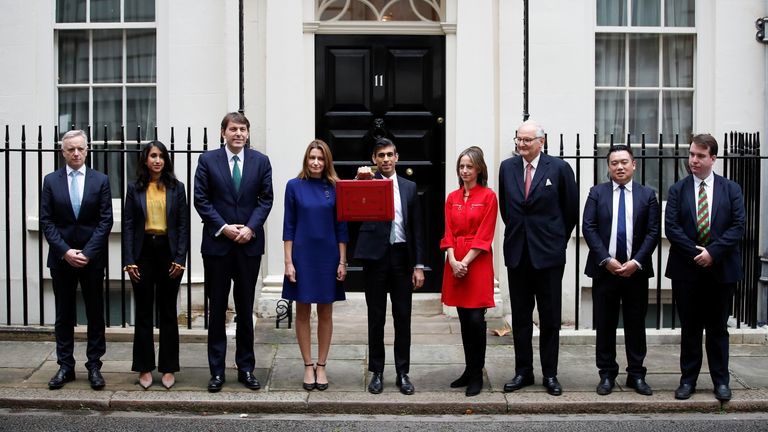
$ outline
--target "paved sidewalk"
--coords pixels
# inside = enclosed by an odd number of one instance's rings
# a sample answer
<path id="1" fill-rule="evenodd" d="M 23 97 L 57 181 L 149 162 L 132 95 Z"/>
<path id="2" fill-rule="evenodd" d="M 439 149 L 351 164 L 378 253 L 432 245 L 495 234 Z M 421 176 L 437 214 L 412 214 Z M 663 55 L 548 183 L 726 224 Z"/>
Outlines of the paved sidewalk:
<path id="1" fill-rule="evenodd" d="M 256 326 L 256 375 L 264 388 L 251 392 L 237 382 L 235 368 L 227 372 L 227 381 L 221 393 L 211 394 L 205 390 L 209 378 L 204 330 L 182 330 L 181 366 L 176 385 L 170 392 L 160 385 L 157 372 L 155 385 L 146 391 L 137 385 L 137 374 L 130 371 L 132 350 L 131 329 L 110 329 L 103 370 L 107 385 L 103 391 L 91 391 L 83 365 L 85 342 L 76 343 L 77 380 L 56 391 L 47 390 L 47 382 L 57 369 L 52 329 L 0 329 L 0 381 L 0 407 L 70 409 L 270 413 L 448 414 L 477 413 L 602 413 L 768 411 L 768 330 L 731 330 L 731 384 L 734 396 L 732 401 L 722 405 L 714 399 L 705 361 L 696 394 L 688 401 L 678 401 L 672 396 L 679 380 L 677 332 L 649 330 L 648 380 L 654 391 L 653 397 L 641 396 L 623 386 L 626 375 L 619 375 L 614 393 L 599 397 L 594 391 L 598 378 L 594 363 L 594 332 L 563 330 L 558 377 L 565 391 L 561 397 L 548 396 L 540 384 L 541 374 L 536 368 L 536 384 L 514 393 L 502 393 L 503 384 L 514 375 L 512 336 L 497 337 L 489 334 L 484 391 L 476 397 L 466 398 L 463 389 L 452 389 L 447 385 L 462 372 L 464 366 L 458 320 L 441 315 L 414 316 L 411 376 L 417 392 L 410 397 L 400 394 L 394 383 L 391 322 L 387 324 L 387 364 L 383 394 L 373 396 L 367 392 L 366 316 L 335 316 L 335 330 L 328 366 L 329 390 L 307 392 L 302 389 L 303 367 L 292 329 L 275 329 L 274 319 L 259 320 Z M 233 365 L 234 347 L 232 342 L 228 349 L 228 363 Z M 489 329 L 501 326 L 501 320 L 489 321 Z M 623 346 L 618 346 L 620 363 L 623 370 Z"/>

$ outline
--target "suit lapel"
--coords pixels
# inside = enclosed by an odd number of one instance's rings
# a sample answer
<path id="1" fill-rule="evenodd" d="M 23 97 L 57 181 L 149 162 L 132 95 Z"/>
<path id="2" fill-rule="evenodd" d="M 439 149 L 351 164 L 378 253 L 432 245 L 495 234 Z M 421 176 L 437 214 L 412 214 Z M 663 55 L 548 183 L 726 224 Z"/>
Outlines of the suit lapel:
<path id="1" fill-rule="evenodd" d="M 521 155 L 512 160 L 512 168 L 514 171 L 511 176 L 513 182 L 514 182 L 517 189 L 520 195 L 520 197 L 524 197 L 524 179 L 523 164 L 524 160 Z"/>
<path id="2" fill-rule="evenodd" d="M 52 187 L 58 189 L 54 195 L 60 194 L 69 205 L 69 213 L 74 221 L 77 219 L 74 214 L 74 210 L 72 207 L 69 192 L 69 185 L 66 167 L 66 165 L 58 170 L 59 181 L 55 182 L 55 183 Z"/>
<path id="3" fill-rule="evenodd" d="M 632 192 L 633 210 L 632 221 L 633 231 L 634 233 L 634 228 L 637 224 L 637 220 L 641 205 L 640 189 L 640 185 L 636 182 L 632 181 Z"/>
<path id="4" fill-rule="evenodd" d="M 717 175 L 714 176 L 713 192 L 713 196 L 710 201 L 709 209 L 710 215 L 710 227 L 712 227 L 716 212 L 724 198 L 726 191 L 724 184 L 721 177 Z"/>
<path id="5" fill-rule="evenodd" d="M 697 204 L 694 199 L 694 186 L 693 175 L 689 175 L 686 179 L 681 192 L 683 196 L 682 198 L 683 206 L 688 208 L 691 216 L 691 222 L 695 230 L 697 226 L 697 210 L 696 206 Z"/>
<path id="6" fill-rule="evenodd" d="M 232 176 L 229 167 L 229 163 L 226 151 L 224 147 L 223 147 L 218 150 L 215 163 L 218 169 L 221 177 L 228 186 L 227 187 L 230 191 L 233 196 L 237 196 L 234 189 L 234 184 L 232 180 Z M 241 179 L 241 186 L 242 184 L 242 177 Z"/>
<path id="7" fill-rule="evenodd" d="M 399 180 L 402 178 L 397 178 L 400 198 L 403 223 L 404 227 L 406 225 L 408 205 L 407 198 L 407 191 L 404 190 L 404 184 Z"/>
<path id="8" fill-rule="evenodd" d="M 166 224 L 169 225 L 168 221 L 170 221 L 174 210 L 173 208 L 173 196 L 175 189 L 166 186 L 165 190 L 166 200 L 165 199 L 166 207 Z"/>
<path id="9" fill-rule="evenodd" d="M 90 201 L 89 198 L 97 194 L 95 182 L 93 181 L 94 173 L 92 169 L 87 168 L 84 178 L 83 196 L 81 198 L 80 214 L 82 214 L 86 207 L 86 204 Z"/>
<path id="10" fill-rule="evenodd" d="M 141 206 L 145 220 L 147 219 L 147 194 L 146 190 L 139 191 L 137 190 L 138 197 L 141 204 Z"/>
<path id="11" fill-rule="evenodd" d="M 529 192 L 529 197 L 533 195 L 537 189 L 538 186 L 545 177 L 547 177 L 551 160 L 548 156 L 542 153 L 537 167 L 534 172 Z"/>

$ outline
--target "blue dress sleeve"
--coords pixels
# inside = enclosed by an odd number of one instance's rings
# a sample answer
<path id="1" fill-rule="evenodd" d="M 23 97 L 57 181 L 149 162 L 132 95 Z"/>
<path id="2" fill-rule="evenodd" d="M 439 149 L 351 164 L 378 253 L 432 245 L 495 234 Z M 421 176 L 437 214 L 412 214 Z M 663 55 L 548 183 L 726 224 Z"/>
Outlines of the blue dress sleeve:
<path id="1" fill-rule="evenodd" d="M 296 193 L 295 188 L 296 182 L 292 179 L 286 185 L 284 209 L 283 237 L 283 241 L 292 241 L 295 239 L 296 227 L 296 219 L 297 215 L 296 210 Z"/>

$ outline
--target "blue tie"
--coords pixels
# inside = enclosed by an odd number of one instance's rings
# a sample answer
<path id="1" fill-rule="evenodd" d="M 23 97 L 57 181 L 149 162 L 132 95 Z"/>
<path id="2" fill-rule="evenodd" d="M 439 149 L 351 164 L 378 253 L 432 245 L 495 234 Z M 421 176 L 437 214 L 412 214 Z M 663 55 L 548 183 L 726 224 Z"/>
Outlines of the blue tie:
<path id="1" fill-rule="evenodd" d="M 76 218 L 80 215 L 79 214 L 81 204 L 79 187 L 78 180 L 79 171 L 71 171 L 70 175 L 72 179 L 70 185 L 70 190 L 69 190 L 73 211 Z"/>
<path id="2" fill-rule="evenodd" d="M 627 251 L 626 228 L 625 188 L 625 185 L 619 185 L 620 192 L 618 208 L 617 221 L 616 252 L 615 257 L 619 262 L 623 263 L 627 261 Z"/>

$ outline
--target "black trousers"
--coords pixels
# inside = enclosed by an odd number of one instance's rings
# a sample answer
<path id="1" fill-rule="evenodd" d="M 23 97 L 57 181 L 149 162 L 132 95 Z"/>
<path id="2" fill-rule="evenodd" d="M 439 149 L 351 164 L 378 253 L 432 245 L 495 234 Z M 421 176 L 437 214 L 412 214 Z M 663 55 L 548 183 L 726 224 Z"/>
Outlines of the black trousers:
<path id="1" fill-rule="evenodd" d="M 253 306 L 255 295 L 255 287 L 259 271 L 261 256 L 247 256 L 241 247 L 234 246 L 226 256 L 204 256 L 205 289 L 209 304 L 208 355 L 210 373 L 214 376 L 225 376 L 225 363 L 227 347 L 226 328 L 226 314 L 230 289 L 232 287 L 236 316 L 236 347 L 235 362 L 240 372 L 252 372 L 255 367 L 253 314 Z"/>
<path id="2" fill-rule="evenodd" d="M 87 322 L 87 349 L 86 353 L 87 361 L 85 365 L 88 370 L 100 369 L 102 365 L 101 358 L 106 350 L 104 308 L 103 292 L 104 288 L 104 268 L 100 266 L 96 267 L 89 264 L 81 268 L 70 267 L 66 262 L 62 262 L 59 267 L 51 269 L 51 274 L 55 299 L 56 313 L 55 332 L 56 340 L 57 362 L 61 368 L 68 370 L 75 370 L 75 359 L 73 355 L 74 345 L 74 327 L 76 323 L 76 290 L 79 282 L 84 300 Z"/>
<path id="3" fill-rule="evenodd" d="M 681 374 L 680 383 L 695 385 L 701 368 L 703 358 L 702 345 L 703 332 L 706 331 L 705 344 L 711 379 L 714 385 L 729 385 L 729 334 L 727 328 L 727 320 L 729 316 L 732 297 L 735 290 L 735 284 L 723 284 L 702 280 L 694 282 L 690 281 L 672 280 L 673 293 L 680 319 L 681 329 L 681 347 L 680 362 Z"/>
<path id="4" fill-rule="evenodd" d="M 159 343 L 158 368 L 160 373 L 170 373 L 179 371 L 179 334 L 177 316 L 177 299 L 181 278 L 171 279 L 168 275 L 172 260 L 167 236 L 159 236 L 148 234 L 144 238 L 141 254 L 136 264 L 139 266 L 140 279 L 138 283 L 132 283 L 136 307 L 132 370 L 138 372 L 149 372 L 156 368 L 153 335 L 154 312 L 156 303 L 159 331 Z"/>
<path id="5" fill-rule="evenodd" d="M 645 319 L 648 307 L 648 279 L 641 277 L 626 278 L 615 276 L 607 272 L 594 280 L 593 302 L 594 308 L 594 323 L 596 330 L 596 364 L 601 378 L 607 378 L 613 380 L 617 377 L 619 369 L 616 359 L 616 330 L 618 325 L 619 311 L 623 314 L 626 356 L 628 365 L 626 370 L 629 378 L 644 378 L 646 374 L 646 369 L 643 365 L 647 352 L 646 340 Z"/>
<path id="6" fill-rule="evenodd" d="M 555 377 L 557 373 L 559 349 L 559 332 L 561 324 L 561 302 L 563 266 L 537 269 L 532 266 L 526 248 L 518 266 L 514 268 L 507 268 L 509 284 L 512 319 L 512 327 L 515 355 L 515 375 L 529 375 L 533 373 L 533 355 L 532 342 L 534 305 L 538 308 L 540 323 L 540 357 L 543 377 Z"/>
<path id="7" fill-rule="evenodd" d="M 376 372 L 383 372 L 385 360 L 384 333 L 387 305 L 387 292 L 389 292 L 392 308 L 392 315 L 394 323 L 394 354 L 396 373 L 409 373 L 410 361 L 412 293 L 412 280 L 413 268 L 409 265 L 407 244 L 403 243 L 398 243 L 388 247 L 384 257 L 379 260 L 366 260 L 363 265 L 363 276 L 366 281 L 365 291 L 368 319 L 369 371 Z"/>

